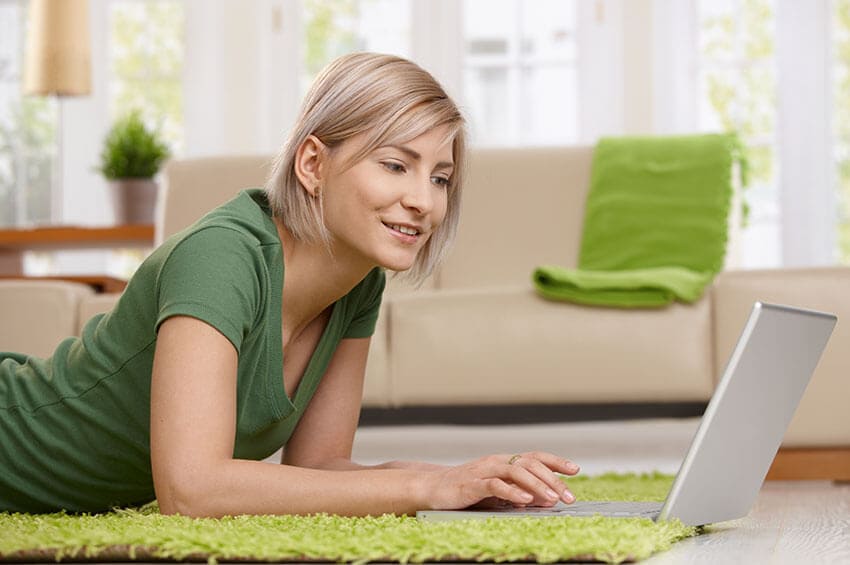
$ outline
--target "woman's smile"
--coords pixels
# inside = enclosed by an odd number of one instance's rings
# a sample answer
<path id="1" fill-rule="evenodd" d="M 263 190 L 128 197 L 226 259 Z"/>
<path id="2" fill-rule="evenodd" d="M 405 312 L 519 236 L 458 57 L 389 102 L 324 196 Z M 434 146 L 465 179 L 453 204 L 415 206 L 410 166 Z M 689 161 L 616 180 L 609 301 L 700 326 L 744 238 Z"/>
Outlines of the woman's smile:
<path id="1" fill-rule="evenodd" d="M 416 244 L 422 237 L 424 229 L 408 224 L 393 223 L 387 222 L 382 222 L 382 223 L 396 239 L 405 244 Z"/>

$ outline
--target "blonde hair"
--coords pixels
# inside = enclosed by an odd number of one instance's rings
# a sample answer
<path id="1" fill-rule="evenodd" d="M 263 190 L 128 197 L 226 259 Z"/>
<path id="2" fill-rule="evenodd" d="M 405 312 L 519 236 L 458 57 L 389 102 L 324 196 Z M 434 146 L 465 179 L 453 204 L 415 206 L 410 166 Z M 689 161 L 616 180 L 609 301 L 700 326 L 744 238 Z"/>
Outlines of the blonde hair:
<path id="1" fill-rule="evenodd" d="M 368 53 L 355 53 L 338 58 L 325 67 L 315 80 L 305 99 L 298 119 L 274 164 L 265 188 L 274 215 L 280 219 L 292 236 L 301 241 L 330 243 L 330 235 L 323 221 L 321 196 L 313 198 L 297 178 L 294 165 L 297 149 L 312 134 L 331 150 L 358 134 L 365 134 L 365 143 L 346 165 L 351 166 L 379 147 L 407 142 L 438 127 L 449 126 L 447 140 L 452 140 L 454 170 L 449 180 L 445 218 L 415 259 L 414 264 L 405 276 L 419 283 L 429 276 L 444 256 L 456 234 L 465 164 L 465 121 L 457 107 L 432 75 L 414 63 L 396 56 Z"/>

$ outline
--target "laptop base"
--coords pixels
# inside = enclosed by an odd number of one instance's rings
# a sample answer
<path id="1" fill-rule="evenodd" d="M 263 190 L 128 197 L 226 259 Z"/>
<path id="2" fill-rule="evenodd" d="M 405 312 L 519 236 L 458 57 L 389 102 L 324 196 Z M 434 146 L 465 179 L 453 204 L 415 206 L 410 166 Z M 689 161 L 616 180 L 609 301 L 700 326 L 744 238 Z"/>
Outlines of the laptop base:
<path id="1" fill-rule="evenodd" d="M 520 508 L 510 507 L 482 510 L 434 511 L 417 511 L 417 519 L 428 521 L 447 521 L 465 519 L 508 518 L 531 517 L 585 517 L 599 515 L 609 517 L 636 517 L 654 519 L 658 518 L 663 502 L 583 501 L 578 501 L 568 505 L 561 502 L 551 507 L 530 507 Z"/>

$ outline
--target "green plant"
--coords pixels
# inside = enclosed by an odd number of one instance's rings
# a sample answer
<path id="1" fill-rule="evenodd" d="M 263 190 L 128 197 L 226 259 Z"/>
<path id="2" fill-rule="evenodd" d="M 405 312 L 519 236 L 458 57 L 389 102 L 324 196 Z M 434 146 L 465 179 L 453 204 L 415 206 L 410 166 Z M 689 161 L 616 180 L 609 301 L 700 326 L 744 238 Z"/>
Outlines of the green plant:
<path id="1" fill-rule="evenodd" d="M 162 140 L 158 132 L 148 129 L 143 122 L 140 112 L 132 111 L 115 122 L 105 139 L 98 169 L 107 179 L 112 180 L 124 178 L 152 178 L 170 154 L 169 148 Z"/>

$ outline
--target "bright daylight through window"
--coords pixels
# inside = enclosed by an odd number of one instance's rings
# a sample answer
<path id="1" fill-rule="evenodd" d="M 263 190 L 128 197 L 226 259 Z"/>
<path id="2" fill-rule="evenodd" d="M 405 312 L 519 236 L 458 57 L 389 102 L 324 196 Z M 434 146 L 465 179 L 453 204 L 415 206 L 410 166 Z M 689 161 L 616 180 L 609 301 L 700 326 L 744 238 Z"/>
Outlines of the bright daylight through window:
<path id="1" fill-rule="evenodd" d="M 780 235 L 780 211 L 777 181 L 776 145 L 776 89 L 774 32 L 775 18 L 773 0 L 700 0 L 698 6 L 699 51 L 698 66 L 698 130 L 703 131 L 722 131 L 737 132 L 746 146 L 750 170 L 750 185 L 744 196 L 748 206 L 747 225 L 743 243 L 743 264 L 749 267 L 772 267 L 781 264 Z"/>

